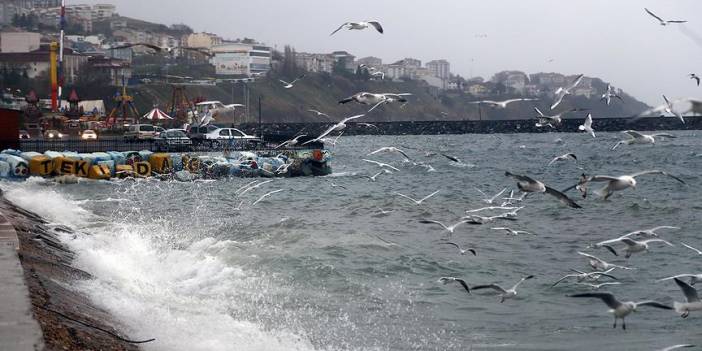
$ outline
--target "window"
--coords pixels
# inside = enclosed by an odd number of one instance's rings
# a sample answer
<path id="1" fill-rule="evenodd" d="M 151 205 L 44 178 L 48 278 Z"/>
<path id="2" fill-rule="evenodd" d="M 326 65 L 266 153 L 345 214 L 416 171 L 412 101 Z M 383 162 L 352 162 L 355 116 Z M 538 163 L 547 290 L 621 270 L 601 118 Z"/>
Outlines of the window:
<path id="1" fill-rule="evenodd" d="M 155 130 L 153 126 L 151 125 L 141 125 L 140 127 L 139 125 L 139 130 L 143 132 L 153 132 Z"/>
<path id="2" fill-rule="evenodd" d="M 220 136 L 230 136 L 230 133 L 228 129 L 222 129 L 219 133 Z"/>
<path id="3" fill-rule="evenodd" d="M 233 136 L 237 136 L 241 137 L 245 136 L 245 134 L 239 130 L 235 129 L 232 129 L 232 134 Z"/>

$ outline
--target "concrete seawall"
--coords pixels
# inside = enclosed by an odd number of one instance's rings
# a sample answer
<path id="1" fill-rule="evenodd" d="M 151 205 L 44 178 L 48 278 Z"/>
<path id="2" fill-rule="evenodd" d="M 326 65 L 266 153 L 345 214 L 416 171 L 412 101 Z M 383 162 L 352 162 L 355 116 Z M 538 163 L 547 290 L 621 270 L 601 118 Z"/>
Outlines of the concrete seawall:
<path id="1" fill-rule="evenodd" d="M 478 121 L 474 120 L 458 121 L 408 121 L 386 122 L 370 122 L 377 128 L 350 122 L 345 130 L 344 135 L 429 135 L 454 134 L 523 133 L 572 132 L 578 132 L 578 126 L 583 123 L 583 118 L 564 119 L 562 125 L 555 129 L 548 127 L 539 128 L 535 126 L 536 119 Z M 596 132 L 611 132 L 627 130 L 638 130 L 642 131 L 659 130 L 702 130 L 702 117 L 685 117 L 685 124 L 675 117 L 653 117 L 643 118 L 632 122 L 631 118 L 602 118 L 593 120 L 593 127 Z M 330 121 L 321 123 L 263 123 L 262 127 L 264 135 L 293 135 L 303 130 L 303 133 L 322 131 L 334 122 Z M 239 126 L 249 133 L 258 133 L 258 124 L 246 124 Z M 362 118 L 357 122 L 365 122 Z"/>

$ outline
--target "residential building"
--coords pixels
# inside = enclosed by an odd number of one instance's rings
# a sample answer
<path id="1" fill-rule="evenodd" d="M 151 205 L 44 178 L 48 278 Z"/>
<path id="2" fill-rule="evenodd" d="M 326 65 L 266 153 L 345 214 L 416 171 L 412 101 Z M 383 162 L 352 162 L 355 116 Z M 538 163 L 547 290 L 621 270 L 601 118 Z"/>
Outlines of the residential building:
<path id="1" fill-rule="evenodd" d="M 327 54 L 301 53 L 296 53 L 295 60 L 297 66 L 303 69 L 308 72 L 321 73 L 332 73 L 335 60 L 334 56 Z"/>
<path id="2" fill-rule="evenodd" d="M 2 32 L 0 35 L 0 52 L 5 53 L 25 53 L 37 50 L 40 48 L 41 33 L 25 32 Z"/>
<path id="3" fill-rule="evenodd" d="M 92 8 L 92 21 L 103 21 L 109 19 L 115 15 L 116 15 L 116 6 L 111 4 L 95 4 Z"/>
<path id="4" fill-rule="evenodd" d="M 487 87 L 483 84 L 477 83 L 478 84 L 473 84 L 469 86 L 467 92 L 475 97 L 483 97 L 488 95 L 489 93 L 489 88 Z"/>
<path id="5" fill-rule="evenodd" d="M 354 73 L 356 69 L 355 56 L 345 51 L 335 51 L 330 54 L 334 57 L 335 62 L 341 62 L 347 70 Z"/>
<path id="6" fill-rule="evenodd" d="M 78 35 L 66 35 L 64 39 L 75 42 L 84 42 L 88 43 L 92 45 L 100 45 L 103 41 L 102 35 L 90 35 L 86 36 Z"/>
<path id="7" fill-rule="evenodd" d="M 264 73 L 270 70 L 271 60 L 271 48 L 260 44 L 252 44 L 240 42 L 230 42 L 211 47 L 211 50 L 214 55 L 211 62 L 214 64 L 217 76 L 233 76 L 242 75 L 249 76 Z"/>
<path id="8" fill-rule="evenodd" d="M 110 22 L 110 29 L 112 30 L 123 29 L 128 27 L 128 23 L 126 19 L 122 18 L 115 18 L 117 19 L 112 19 Z"/>
<path id="9" fill-rule="evenodd" d="M 215 46 L 221 45 L 223 43 L 223 39 L 215 34 L 203 32 L 198 33 L 194 33 L 186 35 L 181 39 L 181 43 L 186 47 L 196 48 L 211 49 Z"/>
<path id="10" fill-rule="evenodd" d="M 439 60 L 435 60 L 427 62 L 426 66 L 430 71 L 433 76 L 446 80 L 450 78 L 450 63 L 446 60 L 443 59 Z"/>
<path id="11" fill-rule="evenodd" d="M 132 75 L 131 63 L 125 61 L 113 58 L 100 56 L 89 57 L 87 63 L 93 68 L 107 73 L 110 78 L 110 85 L 115 86 L 122 86 L 124 82 L 128 81 Z"/>
<path id="12" fill-rule="evenodd" d="M 364 64 L 370 67 L 374 67 L 378 68 L 383 65 L 382 64 L 382 59 L 376 57 L 371 56 L 367 57 L 361 58 L 356 61 L 356 64 L 359 65 Z"/>
<path id="13" fill-rule="evenodd" d="M 553 87 L 560 86 L 566 83 L 566 77 L 561 74 L 555 73 L 540 73 L 532 75 L 532 81 L 534 81 L 538 84 L 544 86 Z"/>
<path id="14" fill-rule="evenodd" d="M 406 58 L 402 60 L 398 62 L 400 62 L 405 66 L 409 68 L 418 68 L 422 67 L 422 63 L 421 60 L 412 58 Z"/>
<path id="15" fill-rule="evenodd" d="M 37 77 L 41 74 L 49 70 L 50 53 L 48 45 L 42 45 L 39 50 L 23 53 L 0 53 L 0 67 L 4 69 L 17 71 L 25 74 L 28 78 L 33 79 Z M 83 64 L 87 63 L 88 57 L 75 53 L 72 49 L 65 48 L 63 66 L 66 83 L 71 83 L 76 80 L 77 75 Z"/>

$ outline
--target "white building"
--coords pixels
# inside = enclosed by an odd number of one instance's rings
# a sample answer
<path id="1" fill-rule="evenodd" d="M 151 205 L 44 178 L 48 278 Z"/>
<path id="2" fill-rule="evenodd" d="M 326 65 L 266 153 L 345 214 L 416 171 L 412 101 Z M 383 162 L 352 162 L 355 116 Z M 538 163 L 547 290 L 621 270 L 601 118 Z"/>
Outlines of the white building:
<path id="1" fill-rule="evenodd" d="M 215 54 L 212 60 L 216 70 L 216 74 L 221 76 L 244 75 L 249 76 L 264 73 L 270 69 L 271 61 L 271 51 L 270 47 L 258 44 L 252 44 L 232 42 L 211 47 L 211 51 Z"/>
<path id="2" fill-rule="evenodd" d="M 0 52 L 7 53 L 25 53 L 37 50 L 40 48 L 41 33 L 25 32 L 2 32 L 0 35 Z"/>
<path id="3" fill-rule="evenodd" d="M 439 60 L 435 60 L 427 62 L 426 66 L 429 70 L 433 76 L 446 80 L 450 78 L 450 63 L 446 60 L 443 59 Z"/>
<path id="4" fill-rule="evenodd" d="M 304 53 L 296 53 L 295 60 L 297 66 L 303 69 L 308 72 L 321 73 L 332 73 L 335 59 L 332 55 L 328 54 Z"/>
<path id="5" fill-rule="evenodd" d="M 101 21 L 112 18 L 116 14 L 116 6 L 111 4 L 95 4 L 92 8 L 92 21 Z"/>
<path id="6" fill-rule="evenodd" d="M 382 59 L 376 57 L 371 56 L 367 57 L 361 58 L 356 61 L 357 66 L 362 64 L 366 65 L 370 67 L 374 67 L 379 68 L 382 64 Z"/>

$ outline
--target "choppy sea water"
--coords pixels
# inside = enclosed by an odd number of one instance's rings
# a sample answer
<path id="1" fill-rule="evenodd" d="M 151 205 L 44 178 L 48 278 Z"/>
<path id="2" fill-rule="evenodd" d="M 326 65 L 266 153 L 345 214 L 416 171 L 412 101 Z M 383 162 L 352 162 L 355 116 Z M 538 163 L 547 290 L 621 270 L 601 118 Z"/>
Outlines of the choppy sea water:
<path id="1" fill-rule="evenodd" d="M 681 273 L 702 273 L 702 258 L 678 243 L 682 242 L 702 248 L 700 179 L 702 144 L 696 132 L 673 132 L 679 137 L 648 145 L 632 145 L 609 151 L 621 134 L 601 132 L 596 140 L 584 134 L 532 134 L 381 137 L 377 136 L 342 137 L 334 152 L 333 175 L 327 177 L 278 179 L 237 197 L 236 190 L 253 179 L 235 179 L 194 183 L 127 181 L 60 185 L 41 179 L 1 184 L 8 199 L 55 222 L 71 226 L 80 232 L 63 240 L 78 254 L 75 265 L 96 277 L 75 285 L 123 323 L 131 339 L 155 337 L 156 341 L 142 346 L 149 350 L 653 350 L 678 343 L 701 343 L 702 312 L 683 319 L 673 312 L 643 307 L 627 318 L 627 330 L 613 329 L 608 308 L 597 299 L 573 299 L 565 295 L 591 290 L 571 283 L 550 286 L 571 269 L 588 270 L 587 261 L 575 253 L 582 250 L 637 270 L 612 272 L 624 284 L 603 288 L 624 300 L 684 301 L 674 282 L 655 282 L 659 278 Z M 569 194 L 585 208 L 569 209 L 544 194 L 527 197 L 516 221 L 458 227 L 451 240 L 476 249 L 478 256 L 460 256 L 455 248 L 441 244 L 447 234 L 438 227 L 419 223 L 422 218 L 454 223 L 469 209 L 485 206 L 476 187 L 490 194 L 516 186 L 503 171 L 528 174 L 559 190 L 575 183 L 581 173 L 617 175 L 658 168 L 684 178 L 688 187 L 662 176 L 641 176 L 637 189 L 619 192 L 606 201 Z M 587 249 L 587 244 L 658 225 L 678 226 L 682 229 L 658 232 L 676 247 L 652 244 L 651 251 L 626 260 L 602 250 Z M 476 291 L 469 295 L 457 285 L 438 283 L 440 276 L 462 277 L 471 285 L 498 283 L 510 286 L 527 273 L 536 276 L 520 286 L 518 298 L 501 303 L 492 293 Z M 434 172 L 401 160 L 397 154 L 382 154 L 366 157 L 392 164 L 402 171 L 380 175 L 374 183 L 360 176 L 375 174 L 379 168 L 362 160 L 368 152 L 389 145 L 403 147 L 415 161 L 433 165 Z M 500 225 L 528 231 L 536 235 L 509 236 L 490 228 Z M 567 152 L 576 152 L 579 162 L 564 161 L 547 167 L 549 159 Z M 437 190 L 441 192 L 418 207 L 394 192 L 420 198 Z M 442 152 L 462 159 L 458 165 L 441 156 L 426 156 L 425 151 Z M 261 194 L 284 188 L 252 207 Z"/>

